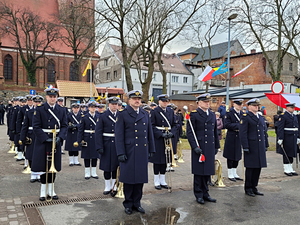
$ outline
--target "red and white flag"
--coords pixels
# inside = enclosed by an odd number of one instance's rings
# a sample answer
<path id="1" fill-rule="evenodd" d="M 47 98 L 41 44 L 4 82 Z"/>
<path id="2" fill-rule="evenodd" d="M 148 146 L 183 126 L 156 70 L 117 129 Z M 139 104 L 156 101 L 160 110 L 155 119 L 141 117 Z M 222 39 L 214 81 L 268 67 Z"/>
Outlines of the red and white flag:
<path id="1" fill-rule="evenodd" d="M 204 82 L 209 80 L 212 79 L 212 75 L 215 71 L 213 68 L 208 65 L 207 65 L 205 69 L 202 73 L 198 78 L 198 80 L 202 81 Z"/>
<path id="2" fill-rule="evenodd" d="M 239 75 L 247 69 L 253 64 L 253 62 L 247 66 L 240 71 L 234 75 L 233 74 L 232 78 L 238 76 Z"/>

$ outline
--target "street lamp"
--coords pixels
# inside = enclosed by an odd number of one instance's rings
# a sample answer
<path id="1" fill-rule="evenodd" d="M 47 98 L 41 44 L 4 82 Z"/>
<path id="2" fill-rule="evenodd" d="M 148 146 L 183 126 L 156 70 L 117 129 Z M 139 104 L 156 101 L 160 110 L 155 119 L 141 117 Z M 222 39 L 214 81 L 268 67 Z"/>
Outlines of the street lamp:
<path id="1" fill-rule="evenodd" d="M 229 23 L 228 41 L 228 49 L 227 66 L 227 84 L 226 101 L 226 110 L 229 110 L 229 86 L 230 70 L 230 24 L 231 20 L 235 19 L 238 15 L 239 14 L 233 14 L 228 17 Z"/>

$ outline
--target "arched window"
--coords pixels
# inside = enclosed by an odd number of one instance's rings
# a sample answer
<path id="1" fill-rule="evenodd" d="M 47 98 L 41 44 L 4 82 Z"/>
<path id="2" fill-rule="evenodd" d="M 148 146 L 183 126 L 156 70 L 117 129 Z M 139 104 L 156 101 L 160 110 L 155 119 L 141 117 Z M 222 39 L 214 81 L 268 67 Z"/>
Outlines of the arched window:
<path id="1" fill-rule="evenodd" d="M 12 75 L 12 59 L 11 55 L 6 55 L 4 59 L 4 76 L 6 80 L 12 80 L 13 76 Z"/>
<path id="2" fill-rule="evenodd" d="M 47 73 L 47 81 L 50 82 L 55 82 L 55 72 L 56 74 L 55 69 L 55 64 L 53 60 L 49 60 L 48 62 Z"/>
<path id="3" fill-rule="evenodd" d="M 74 60 L 70 65 L 70 81 L 79 81 L 78 68 L 78 66 Z"/>
<path id="4" fill-rule="evenodd" d="M 92 82 L 94 81 L 94 68 L 92 63 L 91 68 L 92 66 L 92 70 L 93 71 L 89 70 L 88 69 L 87 76 L 87 82 L 90 82 L 90 73 L 92 72 Z"/>

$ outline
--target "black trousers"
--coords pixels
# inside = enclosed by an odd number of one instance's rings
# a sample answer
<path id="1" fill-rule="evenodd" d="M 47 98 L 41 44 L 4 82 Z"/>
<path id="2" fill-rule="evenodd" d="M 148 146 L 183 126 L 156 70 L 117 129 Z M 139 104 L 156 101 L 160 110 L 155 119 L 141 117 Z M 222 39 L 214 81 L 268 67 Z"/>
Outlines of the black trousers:
<path id="1" fill-rule="evenodd" d="M 209 175 L 194 175 L 194 182 L 193 184 L 194 194 L 196 198 L 196 199 L 206 197 L 210 196 L 209 195 L 208 191 L 209 191 L 207 182 L 209 181 L 210 177 Z"/>
<path id="2" fill-rule="evenodd" d="M 86 167 L 90 167 L 92 164 L 92 167 L 96 167 L 97 163 L 97 159 L 84 159 L 85 168 Z"/>
<path id="3" fill-rule="evenodd" d="M 53 176 L 52 173 L 49 173 L 48 176 L 48 183 L 52 183 L 52 175 L 53 177 L 53 184 L 54 182 L 56 177 L 56 173 L 53 173 Z M 41 182 L 42 184 L 46 184 L 46 174 L 42 174 L 40 177 Z"/>
<path id="4" fill-rule="evenodd" d="M 155 164 L 153 163 L 154 176 L 155 175 L 162 174 L 162 175 L 166 173 L 167 164 Z"/>
<path id="5" fill-rule="evenodd" d="M 118 170 L 116 170 L 111 172 L 105 171 L 104 170 L 103 176 L 104 174 L 104 179 L 107 180 L 112 179 L 110 178 L 115 179 L 116 179 L 117 171 Z"/>
<path id="6" fill-rule="evenodd" d="M 283 156 L 283 164 L 292 164 L 293 162 L 293 157 L 289 157 L 287 158 L 284 153 Z"/>
<path id="7" fill-rule="evenodd" d="M 4 124 L 4 116 L 5 112 L 0 112 L 0 125 Z"/>
<path id="8" fill-rule="evenodd" d="M 234 161 L 234 160 L 227 159 L 227 167 L 228 169 L 237 168 L 238 164 L 238 161 Z"/>
<path id="9" fill-rule="evenodd" d="M 68 152 L 69 156 L 78 156 L 79 154 L 79 152 L 77 151 L 70 151 Z"/>
<path id="10" fill-rule="evenodd" d="M 245 181 L 244 190 L 247 191 L 257 191 L 257 187 L 261 171 L 261 168 L 246 168 L 245 175 Z"/>
<path id="11" fill-rule="evenodd" d="M 141 200 L 143 192 L 143 183 L 135 184 L 128 184 L 124 183 L 123 185 L 123 189 L 125 197 L 125 199 L 123 202 L 123 206 L 126 208 L 132 208 L 133 206 L 137 208 L 141 206 L 140 200 Z"/>

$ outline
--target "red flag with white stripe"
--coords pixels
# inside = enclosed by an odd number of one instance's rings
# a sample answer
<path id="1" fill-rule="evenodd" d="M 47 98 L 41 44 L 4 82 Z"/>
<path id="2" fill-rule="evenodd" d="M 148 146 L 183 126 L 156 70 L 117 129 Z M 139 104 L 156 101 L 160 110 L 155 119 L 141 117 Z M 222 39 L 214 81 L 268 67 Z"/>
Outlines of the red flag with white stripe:
<path id="1" fill-rule="evenodd" d="M 253 64 L 253 62 L 247 66 L 240 71 L 231 77 L 233 78 L 239 75 L 247 69 Z"/>

